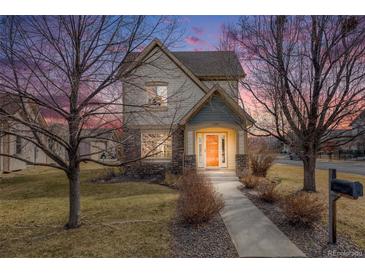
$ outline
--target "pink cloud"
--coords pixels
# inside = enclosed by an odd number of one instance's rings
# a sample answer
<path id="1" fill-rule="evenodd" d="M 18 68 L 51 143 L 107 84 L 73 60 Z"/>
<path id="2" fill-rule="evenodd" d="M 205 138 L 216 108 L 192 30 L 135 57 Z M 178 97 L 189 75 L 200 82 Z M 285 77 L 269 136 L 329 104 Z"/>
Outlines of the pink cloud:
<path id="1" fill-rule="evenodd" d="M 185 38 L 185 42 L 189 44 L 190 45 L 194 45 L 205 44 L 205 41 L 204 41 L 199 38 L 195 36 L 188 36 Z"/>
<path id="2" fill-rule="evenodd" d="M 193 25 L 192 30 L 193 32 L 198 35 L 203 35 L 204 33 L 204 29 L 200 27 L 194 26 Z"/>

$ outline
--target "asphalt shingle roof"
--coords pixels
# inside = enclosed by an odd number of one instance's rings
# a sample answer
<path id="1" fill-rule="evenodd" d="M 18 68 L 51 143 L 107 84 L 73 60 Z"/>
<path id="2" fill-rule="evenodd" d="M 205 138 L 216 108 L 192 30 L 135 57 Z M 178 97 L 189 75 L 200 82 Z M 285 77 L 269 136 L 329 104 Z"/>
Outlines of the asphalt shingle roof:
<path id="1" fill-rule="evenodd" d="M 231 51 L 198 51 L 194 52 L 190 51 L 184 52 L 172 52 L 180 62 L 181 62 L 187 67 L 198 77 L 240 77 L 244 76 L 244 72 L 238 59 L 235 53 Z"/>
<path id="2" fill-rule="evenodd" d="M 241 65 L 236 55 L 233 51 L 172 51 L 171 53 L 195 75 L 199 78 L 210 77 L 242 77 L 245 75 Z M 127 62 L 131 62 L 131 60 L 135 59 L 141 53 L 137 52 L 133 52 L 128 55 Z"/>

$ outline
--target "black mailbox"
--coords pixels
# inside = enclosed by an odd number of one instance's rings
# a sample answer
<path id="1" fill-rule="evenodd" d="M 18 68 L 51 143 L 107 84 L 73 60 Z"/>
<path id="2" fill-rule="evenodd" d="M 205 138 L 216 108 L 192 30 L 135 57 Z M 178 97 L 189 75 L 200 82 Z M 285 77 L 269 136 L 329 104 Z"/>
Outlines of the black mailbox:
<path id="1" fill-rule="evenodd" d="M 329 169 L 328 184 L 329 195 L 328 196 L 329 200 L 328 213 L 328 229 L 329 243 L 335 244 L 337 240 L 336 231 L 336 201 L 342 196 L 346 197 L 350 197 L 354 199 L 358 199 L 358 197 L 363 196 L 363 186 L 361 183 L 337 179 L 336 173 L 336 169 Z"/>
<path id="2" fill-rule="evenodd" d="M 363 196 L 363 186 L 361 183 L 357 182 L 348 181 L 339 179 L 332 179 L 331 182 L 331 190 L 337 193 L 344 194 L 350 196 L 355 199 L 359 197 Z"/>

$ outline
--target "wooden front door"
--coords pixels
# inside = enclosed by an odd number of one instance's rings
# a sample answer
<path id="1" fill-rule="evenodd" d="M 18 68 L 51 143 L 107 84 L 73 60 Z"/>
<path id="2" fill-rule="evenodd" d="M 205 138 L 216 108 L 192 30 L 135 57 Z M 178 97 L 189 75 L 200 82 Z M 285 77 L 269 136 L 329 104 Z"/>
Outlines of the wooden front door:
<path id="1" fill-rule="evenodd" d="M 219 150 L 218 139 L 218 135 L 206 135 L 206 165 L 209 167 L 218 167 L 219 165 Z"/>

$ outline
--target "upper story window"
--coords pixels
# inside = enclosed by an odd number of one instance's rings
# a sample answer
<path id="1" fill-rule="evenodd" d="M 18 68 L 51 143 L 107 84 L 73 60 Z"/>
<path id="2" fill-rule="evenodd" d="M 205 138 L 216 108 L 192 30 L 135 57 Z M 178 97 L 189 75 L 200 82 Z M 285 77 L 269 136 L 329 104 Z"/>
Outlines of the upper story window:
<path id="1" fill-rule="evenodd" d="M 151 82 L 146 84 L 146 88 L 148 99 L 148 104 L 152 106 L 161 107 L 167 107 L 167 90 L 168 86 L 167 83 L 163 82 Z"/>

